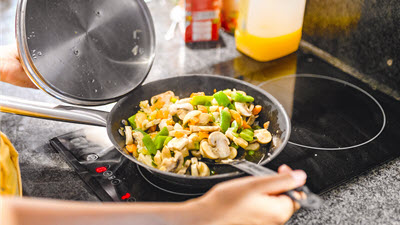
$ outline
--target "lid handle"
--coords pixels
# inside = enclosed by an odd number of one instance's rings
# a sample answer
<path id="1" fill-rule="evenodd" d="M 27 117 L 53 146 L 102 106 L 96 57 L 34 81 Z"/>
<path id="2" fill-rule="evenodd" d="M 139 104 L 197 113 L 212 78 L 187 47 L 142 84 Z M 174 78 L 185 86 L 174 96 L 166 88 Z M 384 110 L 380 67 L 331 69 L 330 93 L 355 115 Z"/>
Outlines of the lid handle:
<path id="1" fill-rule="evenodd" d="M 0 112 L 12 113 L 15 114 L 40 118 L 69 122 L 78 123 L 101 126 L 106 127 L 107 122 L 107 118 L 108 112 L 72 106 L 62 105 L 58 105 L 33 101 L 25 100 L 13 97 L 0 95 Z"/>

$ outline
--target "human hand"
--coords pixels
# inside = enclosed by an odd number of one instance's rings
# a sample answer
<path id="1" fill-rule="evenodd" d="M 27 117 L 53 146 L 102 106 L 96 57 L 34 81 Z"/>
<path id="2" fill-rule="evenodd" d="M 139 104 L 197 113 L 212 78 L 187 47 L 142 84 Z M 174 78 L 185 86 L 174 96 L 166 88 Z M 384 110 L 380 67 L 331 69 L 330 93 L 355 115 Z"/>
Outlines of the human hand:
<path id="1" fill-rule="evenodd" d="M 12 45 L 8 45 L 6 46 L 0 46 L 0 81 L 6 82 L 17 86 L 33 88 L 37 88 L 32 82 L 26 74 L 21 64 L 17 50 L 16 46 Z"/>
<path id="2" fill-rule="evenodd" d="M 203 196 L 197 199 L 193 200 L 193 204 L 198 204 L 201 211 L 204 211 L 204 217 L 209 219 L 209 224 L 263 224 L 283 224 L 288 221 L 294 212 L 301 207 L 287 196 L 282 194 L 287 191 L 292 190 L 305 184 L 307 175 L 301 170 L 292 171 L 287 165 L 282 165 L 278 170 L 278 174 L 273 176 L 257 177 L 245 177 L 221 183 L 216 186 Z"/>

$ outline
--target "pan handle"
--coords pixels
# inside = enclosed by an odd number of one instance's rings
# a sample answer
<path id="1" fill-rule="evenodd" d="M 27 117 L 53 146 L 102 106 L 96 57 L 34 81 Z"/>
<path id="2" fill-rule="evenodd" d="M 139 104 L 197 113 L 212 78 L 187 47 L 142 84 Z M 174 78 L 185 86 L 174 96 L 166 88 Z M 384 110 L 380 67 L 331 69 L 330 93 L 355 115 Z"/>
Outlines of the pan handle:
<path id="1" fill-rule="evenodd" d="M 58 105 L 46 103 L 31 101 L 13 97 L 8 96 L 0 95 L 0 112 L 12 113 L 15 114 L 40 118 L 77 123 L 81 123 L 85 124 L 101 126 L 106 127 L 107 122 L 107 118 L 108 112 L 103 111 L 84 108 L 72 106 L 62 105 Z"/>

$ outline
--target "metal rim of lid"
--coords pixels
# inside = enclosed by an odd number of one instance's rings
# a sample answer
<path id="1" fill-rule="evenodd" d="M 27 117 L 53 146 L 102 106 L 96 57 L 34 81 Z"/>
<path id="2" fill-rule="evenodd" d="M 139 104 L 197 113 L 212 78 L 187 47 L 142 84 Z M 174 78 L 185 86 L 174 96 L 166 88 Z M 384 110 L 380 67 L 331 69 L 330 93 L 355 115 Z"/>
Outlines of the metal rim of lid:
<path id="1" fill-rule="evenodd" d="M 45 92 L 50 95 L 64 102 L 77 105 L 95 106 L 99 105 L 103 105 L 114 102 L 129 94 L 129 92 L 119 96 L 112 98 L 101 100 L 88 101 L 71 97 L 60 92 L 53 88 L 44 80 L 35 66 L 31 57 L 29 51 L 27 40 L 25 21 L 26 17 L 26 8 L 27 0 L 19 0 L 17 6 L 16 12 L 15 27 L 15 32 L 17 44 L 18 52 L 19 56 L 22 61 L 22 66 L 24 70 L 30 79 L 37 87 Z M 154 61 L 155 55 L 155 47 L 156 43 L 155 34 L 154 24 L 152 19 L 151 14 L 146 4 L 143 0 L 136 0 L 138 4 L 141 8 L 146 16 L 145 19 L 149 26 L 150 35 L 151 41 L 153 48 L 151 51 L 150 62 L 147 69 L 146 73 L 141 80 L 132 90 L 136 89 L 139 86 L 143 83 L 147 76 L 151 68 Z"/>

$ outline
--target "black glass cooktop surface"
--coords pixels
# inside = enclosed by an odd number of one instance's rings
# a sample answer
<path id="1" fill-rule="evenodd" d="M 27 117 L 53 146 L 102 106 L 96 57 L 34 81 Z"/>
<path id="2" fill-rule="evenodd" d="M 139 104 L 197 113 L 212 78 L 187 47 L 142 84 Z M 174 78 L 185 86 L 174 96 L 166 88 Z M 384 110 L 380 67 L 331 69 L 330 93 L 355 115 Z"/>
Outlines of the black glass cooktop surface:
<path id="1" fill-rule="evenodd" d="M 213 73 L 227 74 L 257 85 L 275 96 L 282 104 L 291 118 L 292 130 L 289 142 L 284 150 L 266 166 L 276 170 L 278 166 L 284 163 L 296 169 L 304 169 L 308 175 L 307 185 L 313 192 L 322 193 L 380 164 L 400 156 L 398 145 L 400 138 L 400 123 L 397 118 L 400 113 L 399 102 L 362 82 L 311 55 L 298 52 L 280 60 L 264 64 L 256 64 L 243 56 L 226 63 L 233 66 L 219 65 Z M 92 127 L 53 138 L 50 142 L 54 148 L 64 156 L 66 160 L 76 171 L 94 193 L 103 201 L 182 201 L 199 195 L 207 190 L 195 189 L 188 190 L 161 181 L 148 172 L 122 156 L 112 146 L 107 137 L 105 128 Z M 253 70 L 243 70 L 243 65 L 247 65 Z M 282 73 L 276 70 L 287 72 Z"/>

